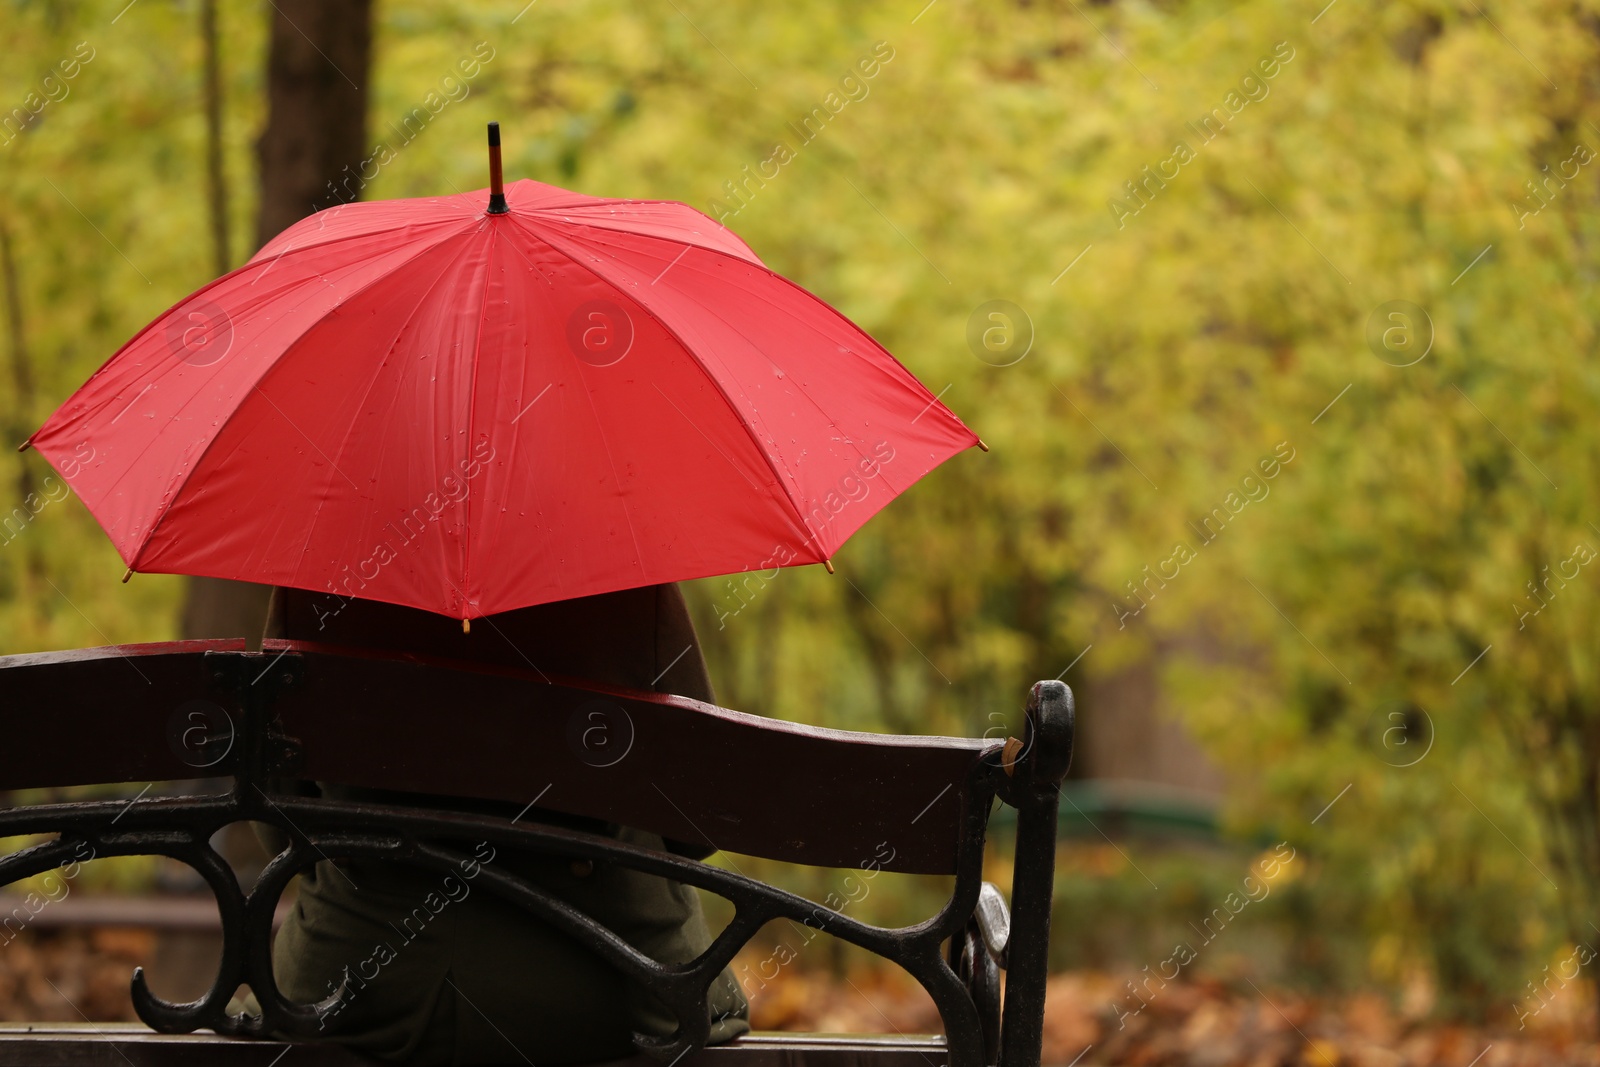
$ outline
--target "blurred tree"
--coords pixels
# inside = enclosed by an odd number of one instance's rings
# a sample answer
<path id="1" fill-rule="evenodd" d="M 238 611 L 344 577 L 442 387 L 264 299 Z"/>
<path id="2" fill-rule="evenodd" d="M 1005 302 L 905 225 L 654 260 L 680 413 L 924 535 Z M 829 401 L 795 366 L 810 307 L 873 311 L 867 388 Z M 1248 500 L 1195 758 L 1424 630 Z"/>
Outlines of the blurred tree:
<path id="1" fill-rule="evenodd" d="M 223 160 L 223 90 L 220 73 L 220 54 L 216 0 L 201 0 L 200 16 L 204 64 L 204 91 L 206 122 L 206 155 L 208 200 L 215 258 L 215 272 L 219 277 L 233 268 L 229 251 L 228 187 Z"/>

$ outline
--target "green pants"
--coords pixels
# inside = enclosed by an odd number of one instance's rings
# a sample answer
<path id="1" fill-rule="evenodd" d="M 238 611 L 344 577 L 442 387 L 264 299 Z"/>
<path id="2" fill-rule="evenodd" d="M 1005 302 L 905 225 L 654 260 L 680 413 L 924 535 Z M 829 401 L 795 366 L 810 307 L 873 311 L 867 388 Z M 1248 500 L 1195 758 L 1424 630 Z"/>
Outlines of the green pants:
<path id="1" fill-rule="evenodd" d="M 640 951 L 661 963 L 687 963 L 711 943 L 694 889 L 605 863 L 587 866 L 480 845 L 474 858 L 449 874 L 388 863 L 322 862 L 301 878 L 300 894 L 274 945 L 274 969 L 284 995 L 301 1003 L 325 999 L 345 978 L 347 997 L 323 1020 L 327 1038 L 381 1058 L 417 1065 L 514 1063 L 561 1064 L 628 1056 L 633 1032 L 665 1036 L 677 1025 L 662 1003 L 576 942 L 495 895 L 480 874 L 489 866 L 512 871 L 602 923 Z M 710 1000 L 713 1044 L 748 1032 L 748 1007 L 730 970 L 713 982 Z M 660 837 L 622 828 L 619 840 L 661 850 Z"/>

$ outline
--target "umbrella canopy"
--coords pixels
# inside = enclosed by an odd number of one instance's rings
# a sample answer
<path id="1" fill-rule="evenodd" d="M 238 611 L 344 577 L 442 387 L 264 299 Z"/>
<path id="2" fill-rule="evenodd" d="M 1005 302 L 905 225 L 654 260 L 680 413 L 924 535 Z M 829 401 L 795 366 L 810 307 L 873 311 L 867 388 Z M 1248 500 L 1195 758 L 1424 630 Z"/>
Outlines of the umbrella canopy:
<path id="1" fill-rule="evenodd" d="M 654 583 L 827 560 L 851 533 L 920 476 L 978 439 L 882 347 L 830 306 L 772 271 L 734 234 L 682 203 L 598 199 L 525 179 L 504 187 L 504 211 L 484 211 L 489 193 L 344 205 L 315 214 L 279 235 L 244 266 L 184 299 L 127 343 L 29 439 L 69 482 L 110 536 L 130 570 L 201 575 L 304 588 L 407 605 L 466 619 L 528 605 Z"/>

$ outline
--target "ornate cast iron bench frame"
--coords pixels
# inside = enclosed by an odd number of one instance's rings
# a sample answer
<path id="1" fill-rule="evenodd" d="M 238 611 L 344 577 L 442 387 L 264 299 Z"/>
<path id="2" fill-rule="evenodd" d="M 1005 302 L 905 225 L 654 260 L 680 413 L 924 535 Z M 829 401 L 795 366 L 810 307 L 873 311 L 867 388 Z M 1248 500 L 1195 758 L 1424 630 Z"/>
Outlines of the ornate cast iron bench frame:
<path id="1" fill-rule="evenodd" d="M 994 741 L 849 733 L 763 719 L 681 698 L 479 665 L 280 641 L 252 653 L 238 641 L 191 641 L 0 658 L 8 738 L 0 753 L 0 789 L 233 777 L 232 789 L 222 795 L 58 803 L 0 810 L 0 835 L 58 835 L 0 859 L 0 886 L 92 856 L 163 855 L 184 862 L 206 879 L 219 907 L 224 947 L 217 976 L 209 992 L 189 1004 L 164 1002 L 135 970 L 131 995 L 140 1018 L 156 1032 L 258 1036 L 272 1032 L 314 1037 L 344 990 L 315 1005 L 288 1002 L 273 981 L 270 950 L 274 909 L 293 876 L 320 860 L 391 860 L 443 871 L 461 870 L 471 841 L 659 874 L 725 897 L 736 914 L 701 957 L 678 966 L 656 963 L 580 911 L 502 868 L 480 866 L 481 884 L 574 938 L 662 998 L 681 1022 L 670 1039 L 635 1036 L 638 1049 L 666 1064 L 705 1044 L 709 1033 L 707 992 L 712 981 L 766 922 L 787 918 L 857 945 L 901 966 L 926 988 L 943 1019 L 948 1067 L 1037 1067 L 1040 1057 L 1059 789 L 1072 753 L 1073 702 L 1067 686 L 1048 680 L 1031 688 L 1024 738 Z M 848 868 L 891 847 L 884 871 L 954 875 L 954 889 L 937 915 L 904 929 L 878 928 L 759 881 L 690 859 L 548 824 L 416 807 L 342 802 L 276 790 L 285 778 L 511 802 L 653 831 L 672 841 L 818 866 Z M 243 820 L 273 825 L 290 841 L 247 891 L 210 841 L 221 827 Z M 1018 809 L 1012 911 L 981 875 L 986 829 L 996 798 Z M 827 1061 L 828 1048 L 773 1034 L 707 1050 L 763 1062 Z M 257 995 L 263 1017 L 228 1015 L 226 1003 L 242 982 Z M 859 1043 L 847 1059 L 891 1059 L 892 1042 Z M 907 1039 L 925 1059 L 928 1039 Z M 999 969 L 1008 970 L 1002 1013 Z"/>

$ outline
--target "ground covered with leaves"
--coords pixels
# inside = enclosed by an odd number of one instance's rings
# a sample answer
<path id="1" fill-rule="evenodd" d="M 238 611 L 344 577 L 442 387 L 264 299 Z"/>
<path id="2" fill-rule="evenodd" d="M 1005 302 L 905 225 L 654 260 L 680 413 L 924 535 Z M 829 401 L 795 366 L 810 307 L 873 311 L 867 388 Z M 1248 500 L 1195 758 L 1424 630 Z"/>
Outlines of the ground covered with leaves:
<path id="1" fill-rule="evenodd" d="M 1592 990 L 1575 983 L 1563 990 L 1520 1031 L 1514 1023 L 1475 1026 L 1440 1022 L 1418 1007 L 1422 1000 L 1399 1006 L 1375 993 L 1323 999 L 1243 980 L 1174 981 L 1142 1000 L 1129 991 L 1128 976 L 1072 971 L 1052 976 L 1048 991 L 1043 1056 L 1045 1065 L 1090 1067 L 1600 1067 Z M 151 962 L 157 939 L 144 931 L 44 931 L 0 946 L 0 1018 L 9 1021 L 132 1021 L 127 982 L 135 965 Z M 941 1025 L 931 1002 L 907 976 L 886 968 L 864 967 L 840 975 L 827 968 L 790 966 L 759 987 L 747 982 L 756 1029 L 832 1032 L 911 1033 L 937 1032 Z M 151 977 L 160 984 L 159 964 Z"/>
<path id="2" fill-rule="evenodd" d="M 1142 1007 L 1126 986 L 1127 976 L 1077 972 L 1054 975 L 1048 988 L 1043 1063 L 1087 1067 L 1566 1067 L 1600 1065 L 1600 1050 L 1588 991 L 1574 984 L 1525 1028 L 1447 1024 L 1408 1012 L 1373 994 L 1324 1000 L 1243 981 L 1173 982 Z M 932 1004 L 909 979 L 885 970 L 864 970 L 838 978 L 819 972 L 785 973 L 751 997 L 756 1028 L 828 1031 L 926 1032 L 940 1029 Z"/>

